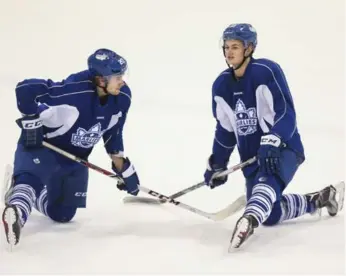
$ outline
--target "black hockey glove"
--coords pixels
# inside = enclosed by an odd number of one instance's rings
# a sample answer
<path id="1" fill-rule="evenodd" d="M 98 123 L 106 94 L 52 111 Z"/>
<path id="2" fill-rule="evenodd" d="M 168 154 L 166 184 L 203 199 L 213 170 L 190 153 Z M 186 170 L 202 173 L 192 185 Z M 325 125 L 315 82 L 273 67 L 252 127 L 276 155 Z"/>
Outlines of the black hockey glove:
<path id="1" fill-rule="evenodd" d="M 43 133 L 43 129 L 42 122 L 38 115 L 34 115 L 32 116 L 25 116 L 21 118 L 16 120 L 16 122 L 21 129 L 22 129 L 20 138 L 19 139 L 19 143 L 23 144 L 25 148 L 35 148 L 40 147 L 42 146 L 43 138 L 44 138 Z"/>
<path id="2" fill-rule="evenodd" d="M 206 170 L 204 174 L 204 180 L 206 184 L 207 185 L 212 189 L 223 184 L 227 182 L 228 178 L 228 176 L 225 176 L 218 178 L 215 177 L 217 173 L 227 170 L 227 164 L 222 165 L 214 164 L 213 161 L 213 156 L 212 154 L 208 160 L 208 165 Z"/>
<path id="3" fill-rule="evenodd" d="M 269 175 L 278 174 L 280 171 L 281 151 L 284 144 L 282 143 L 281 138 L 276 135 L 272 134 L 268 134 L 261 137 L 260 147 L 258 151 L 258 162 L 260 171 Z"/>

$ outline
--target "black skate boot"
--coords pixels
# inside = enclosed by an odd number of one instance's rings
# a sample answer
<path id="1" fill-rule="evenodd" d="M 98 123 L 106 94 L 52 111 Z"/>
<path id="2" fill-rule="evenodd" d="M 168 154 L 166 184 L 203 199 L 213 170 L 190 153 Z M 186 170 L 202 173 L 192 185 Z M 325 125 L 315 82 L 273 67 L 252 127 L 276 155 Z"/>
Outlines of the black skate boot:
<path id="1" fill-rule="evenodd" d="M 4 227 L 6 237 L 7 241 L 11 247 L 11 248 L 16 245 L 17 245 L 20 239 L 21 230 L 22 228 L 21 216 L 21 212 L 19 208 L 18 208 L 14 205 L 6 205 L 2 215 L 2 219 Z"/>
<path id="2" fill-rule="evenodd" d="M 325 188 L 320 191 L 309 193 L 305 195 L 310 202 L 314 202 L 316 207 L 316 211 L 314 212 L 318 212 L 321 216 L 321 211 L 324 206 L 327 210 L 327 211 L 330 216 L 334 216 L 342 209 L 343 205 L 345 188 L 345 184 L 342 182 L 336 186 L 335 187 L 331 185 Z M 337 199 L 337 194 L 339 194 L 339 199 Z"/>
<path id="3" fill-rule="evenodd" d="M 239 248 L 254 232 L 254 228 L 258 227 L 258 222 L 253 216 L 249 215 L 244 215 L 246 216 L 243 216 L 237 221 L 236 226 L 233 232 L 232 237 L 230 242 L 229 251 L 230 252 L 235 248 Z"/>

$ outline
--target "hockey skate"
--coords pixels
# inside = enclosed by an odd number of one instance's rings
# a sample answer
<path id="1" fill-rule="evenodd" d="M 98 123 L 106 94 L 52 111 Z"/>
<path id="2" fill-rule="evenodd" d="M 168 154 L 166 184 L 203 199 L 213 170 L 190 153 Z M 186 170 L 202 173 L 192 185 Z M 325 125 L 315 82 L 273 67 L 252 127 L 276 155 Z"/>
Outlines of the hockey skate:
<path id="1" fill-rule="evenodd" d="M 2 215 L 2 219 L 4 227 L 6 237 L 7 241 L 11 248 L 11 250 L 13 246 L 17 245 L 20 239 L 21 229 L 22 229 L 21 216 L 21 212 L 19 208 L 18 208 L 14 205 L 6 205 Z"/>
<path id="2" fill-rule="evenodd" d="M 21 213 L 20 209 L 15 206 L 8 203 L 8 199 L 11 194 L 13 186 L 12 175 L 13 170 L 11 166 L 7 165 L 5 170 L 5 174 L 4 179 L 2 190 L 2 197 L 5 204 L 5 208 L 2 215 L 2 220 L 4 227 L 5 235 L 8 242 L 11 248 L 17 244 L 18 244 L 20 237 L 22 225 L 21 220 Z"/>
<path id="3" fill-rule="evenodd" d="M 345 189 L 345 182 L 341 182 L 335 186 L 331 185 L 317 192 L 309 193 L 305 195 L 309 201 L 315 203 L 316 209 L 312 214 L 313 215 L 317 214 L 321 217 L 322 208 L 326 208 L 327 211 L 330 216 L 336 216 L 338 212 L 343 209 Z"/>
<path id="4" fill-rule="evenodd" d="M 228 251 L 230 252 L 235 248 L 239 248 L 254 232 L 254 228 L 258 227 L 258 223 L 256 219 L 254 217 L 250 216 L 242 216 L 237 222 L 231 239 L 229 249 Z"/>

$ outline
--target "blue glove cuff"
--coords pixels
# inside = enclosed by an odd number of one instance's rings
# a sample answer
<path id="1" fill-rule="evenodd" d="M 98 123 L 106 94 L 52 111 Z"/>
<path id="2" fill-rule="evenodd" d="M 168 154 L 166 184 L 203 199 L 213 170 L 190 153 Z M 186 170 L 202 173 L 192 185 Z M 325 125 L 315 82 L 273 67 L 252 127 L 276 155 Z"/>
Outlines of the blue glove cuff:
<path id="1" fill-rule="evenodd" d="M 114 171 L 119 175 L 124 178 L 127 178 L 135 174 L 136 172 L 135 168 L 134 167 L 128 158 L 124 158 L 124 162 L 122 170 L 120 171 L 116 168 L 113 161 L 112 162 L 112 167 L 113 171 Z"/>

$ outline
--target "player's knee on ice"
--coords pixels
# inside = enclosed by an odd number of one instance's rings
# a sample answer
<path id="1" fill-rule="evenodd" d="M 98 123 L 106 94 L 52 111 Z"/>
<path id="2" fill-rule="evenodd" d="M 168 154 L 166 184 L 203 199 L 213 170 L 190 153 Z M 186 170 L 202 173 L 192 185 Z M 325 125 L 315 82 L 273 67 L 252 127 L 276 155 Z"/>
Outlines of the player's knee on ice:
<path id="1" fill-rule="evenodd" d="M 36 198 L 32 198 L 33 202 L 32 202 L 37 210 L 47 216 L 55 222 L 64 223 L 71 221 L 75 216 L 77 208 L 83 208 L 86 204 L 86 196 L 88 180 L 88 171 L 83 167 L 78 167 L 78 169 L 75 168 L 68 171 L 68 178 L 63 174 L 50 178 L 46 185 L 47 189 L 45 193 L 44 185 L 42 180 L 39 176 L 35 175 L 31 172 L 22 171 L 18 171 L 15 177 L 15 185 L 22 184 L 26 184 L 30 186 L 35 190 Z M 43 207 L 48 201 L 47 210 Z"/>
<path id="2" fill-rule="evenodd" d="M 61 223 L 65 223 L 71 221 L 75 215 L 77 210 L 77 208 L 72 206 L 52 205 L 48 205 L 47 210 L 48 215 L 53 221 Z"/>

